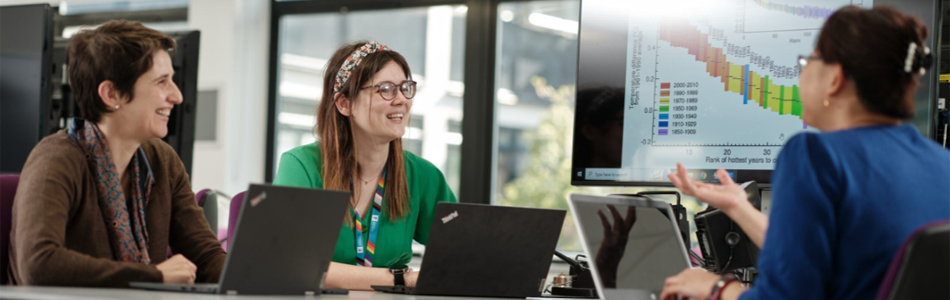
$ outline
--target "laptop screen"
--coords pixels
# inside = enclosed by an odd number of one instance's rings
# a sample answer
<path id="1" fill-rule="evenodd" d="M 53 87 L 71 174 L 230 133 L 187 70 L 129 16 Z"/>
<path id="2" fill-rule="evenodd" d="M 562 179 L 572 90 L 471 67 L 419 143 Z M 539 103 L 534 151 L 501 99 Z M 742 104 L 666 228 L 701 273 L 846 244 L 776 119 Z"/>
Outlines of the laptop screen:
<path id="1" fill-rule="evenodd" d="M 617 298 L 611 296 L 657 293 L 661 291 L 667 277 L 677 274 L 687 268 L 688 264 L 679 234 L 667 214 L 671 212 L 666 203 L 639 201 L 627 201 L 604 197 L 592 197 L 591 201 L 572 199 L 574 215 L 583 231 L 583 239 L 591 259 L 591 264 L 603 288 L 604 296 L 608 299 Z"/>

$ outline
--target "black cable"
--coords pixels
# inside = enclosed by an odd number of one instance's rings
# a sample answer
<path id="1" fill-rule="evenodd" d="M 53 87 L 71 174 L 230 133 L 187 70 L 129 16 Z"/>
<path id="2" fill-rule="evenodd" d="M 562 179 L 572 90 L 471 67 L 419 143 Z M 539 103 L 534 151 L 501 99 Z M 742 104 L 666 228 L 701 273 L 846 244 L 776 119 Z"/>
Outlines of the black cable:
<path id="1" fill-rule="evenodd" d="M 728 271 L 728 266 L 729 266 L 733 258 L 733 249 L 735 248 L 730 248 L 730 254 L 728 259 L 726 263 L 721 270 L 722 271 L 721 273 L 726 271 L 727 269 Z"/>
<path id="2" fill-rule="evenodd" d="M 728 259 L 724 266 L 721 269 L 720 273 L 726 272 L 728 270 L 728 266 L 730 265 L 733 258 L 734 250 L 735 246 L 737 245 L 739 241 L 736 241 L 735 244 L 729 243 L 727 239 L 727 244 L 729 245 L 730 249 L 730 254 Z M 734 228 L 735 223 L 730 220 L 730 232 L 726 235 L 728 239 L 729 234 L 734 234 L 735 233 Z"/>
<path id="3" fill-rule="evenodd" d="M 562 253 L 556 250 L 554 252 L 555 256 L 556 256 L 562 260 L 570 265 L 579 269 L 583 269 L 583 267 L 579 262 L 575 260 L 570 258 Z"/>

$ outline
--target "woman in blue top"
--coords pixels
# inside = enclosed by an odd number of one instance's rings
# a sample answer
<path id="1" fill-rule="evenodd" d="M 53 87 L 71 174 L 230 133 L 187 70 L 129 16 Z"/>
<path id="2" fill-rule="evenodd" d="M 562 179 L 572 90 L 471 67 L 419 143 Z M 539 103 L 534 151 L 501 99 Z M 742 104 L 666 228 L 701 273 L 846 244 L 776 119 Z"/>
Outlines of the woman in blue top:
<path id="1" fill-rule="evenodd" d="M 902 243 L 916 228 L 931 222 L 950 218 L 950 153 L 924 137 L 912 125 L 901 125 L 901 120 L 912 117 L 915 111 L 913 97 L 918 80 L 932 62 L 930 53 L 923 43 L 928 30 L 917 20 L 890 8 L 864 9 L 852 6 L 841 9 L 827 19 L 813 54 L 798 58 L 801 65 L 800 84 L 804 123 L 823 132 L 798 134 L 786 143 L 773 173 L 773 207 L 769 218 L 747 203 L 745 192 L 722 170 L 717 171 L 722 185 L 704 184 L 691 180 L 682 164 L 670 179 L 683 192 L 722 210 L 741 227 L 761 250 L 758 261 L 759 275 L 751 289 L 701 269 L 689 269 L 667 279 L 661 299 L 674 299 L 679 296 L 701 299 L 874 299 L 890 261 Z"/>

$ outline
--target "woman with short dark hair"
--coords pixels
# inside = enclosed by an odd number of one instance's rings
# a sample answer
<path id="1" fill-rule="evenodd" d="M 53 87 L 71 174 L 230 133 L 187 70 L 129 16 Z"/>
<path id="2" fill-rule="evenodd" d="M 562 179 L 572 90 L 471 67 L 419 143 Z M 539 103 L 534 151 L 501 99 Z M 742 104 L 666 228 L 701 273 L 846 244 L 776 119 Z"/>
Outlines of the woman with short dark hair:
<path id="1" fill-rule="evenodd" d="M 70 85 L 83 118 L 74 118 L 67 128 L 45 138 L 33 149 L 23 168 L 13 206 L 10 240 L 10 276 L 12 284 L 23 285 L 94 286 L 127 287 L 132 280 L 171 283 L 218 282 L 226 255 L 197 205 L 183 164 L 173 149 L 161 140 L 168 133 L 167 124 L 172 108 L 184 100 L 172 77 L 174 73 L 170 53 L 175 47 L 174 39 L 137 22 L 110 21 L 93 30 L 83 30 L 72 37 L 67 47 Z M 168 247 L 178 254 L 167 258 Z"/>
<path id="2" fill-rule="evenodd" d="M 888 7 L 863 8 L 848 6 L 829 16 L 822 29 L 815 49 L 810 55 L 798 57 L 802 70 L 799 82 L 805 124 L 823 131 L 802 133 L 792 138 L 784 145 L 772 176 L 772 209 L 768 217 L 753 208 L 742 188 L 735 184 L 724 170 L 717 171 L 722 185 L 700 183 L 689 178 L 682 164 L 670 179 L 684 193 L 720 209 L 736 222 L 755 244 L 761 248 L 757 266 L 759 273 L 752 287 L 747 289 L 731 278 L 710 273 L 700 269 L 688 269 L 666 280 L 661 299 L 675 299 L 679 296 L 700 299 L 874 299 L 889 264 L 901 245 L 915 229 L 934 221 L 950 219 L 950 153 L 922 135 L 911 125 L 901 125 L 902 120 L 914 115 L 914 91 L 921 76 L 932 65 L 932 55 L 924 43 L 928 31 L 918 20 Z"/>

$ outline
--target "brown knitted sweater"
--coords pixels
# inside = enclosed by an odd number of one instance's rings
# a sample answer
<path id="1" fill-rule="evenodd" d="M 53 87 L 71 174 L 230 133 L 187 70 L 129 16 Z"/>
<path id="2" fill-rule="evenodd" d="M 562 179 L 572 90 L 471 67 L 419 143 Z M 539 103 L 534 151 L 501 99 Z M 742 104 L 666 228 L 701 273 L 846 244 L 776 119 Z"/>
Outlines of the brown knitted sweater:
<path id="1" fill-rule="evenodd" d="M 196 282 L 217 282 L 223 267 L 226 255 L 202 214 L 202 210 L 197 204 L 182 162 L 171 146 L 158 139 L 153 139 L 141 145 L 148 158 L 155 181 L 149 196 L 145 219 L 148 233 L 148 250 L 152 265 L 115 261 L 99 204 L 95 179 L 83 152 L 67 133 L 63 130 L 42 140 L 32 151 L 23 169 L 14 201 L 10 239 L 10 284 L 25 285 L 127 287 L 130 281 L 144 281 L 161 282 L 164 278 L 154 265 L 167 260 L 167 247 L 191 260 L 198 268 Z"/>

